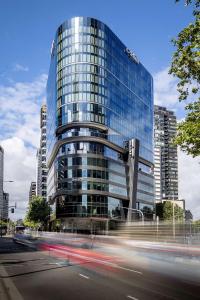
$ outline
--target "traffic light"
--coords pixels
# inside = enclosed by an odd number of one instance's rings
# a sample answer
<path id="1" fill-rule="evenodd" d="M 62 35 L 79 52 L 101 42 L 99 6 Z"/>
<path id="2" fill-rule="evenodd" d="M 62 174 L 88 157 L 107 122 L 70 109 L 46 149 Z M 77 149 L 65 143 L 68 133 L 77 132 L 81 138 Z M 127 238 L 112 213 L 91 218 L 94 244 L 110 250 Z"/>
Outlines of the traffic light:
<path id="1" fill-rule="evenodd" d="M 14 213 L 14 208 L 11 208 L 11 213 Z"/>

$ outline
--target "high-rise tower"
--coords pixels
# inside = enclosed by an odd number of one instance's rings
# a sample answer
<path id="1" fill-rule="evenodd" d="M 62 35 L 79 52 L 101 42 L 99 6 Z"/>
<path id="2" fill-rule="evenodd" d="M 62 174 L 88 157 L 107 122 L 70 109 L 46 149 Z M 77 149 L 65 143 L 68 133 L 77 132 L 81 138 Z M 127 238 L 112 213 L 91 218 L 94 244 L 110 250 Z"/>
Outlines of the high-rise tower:
<path id="1" fill-rule="evenodd" d="M 155 106 L 154 109 L 154 159 L 155 167 L 154 165 L 155 187 L 155 197 L 156 201 L 169 200 L 178 200 L 178 165 L 177 150 L 177 146 L 173 144 L 173 139 L 176 134 L 176 117 L 173 111 L 168 110 L 164 107 L 159 106 Z"/>
<path id="2" fill-rule="evenodd" d="M 38 196 L 41 196 L 46 199 L 46 195 L 47 185 L 46 180 L 47 182 L 47 175 L 46 156 L 46 113 L 47 115 L 46 109 L 46 105 L 42 105 L 40 112 L 40 127 L 41 133 L 40 142 L 40 146 L 37 152 L 37 191 L 36 191 Z"/>
<path id="3" fill-rule="evenodd" d="M 152 170 L 153 160 L 153 78 L 136 57 L 105 24 L 95 19 L 87 17 L 75 17 L 63 23 L 57 30 L 51 51 L 51 62 L 47 87 L 47 161 L 48 167 L 47 194 L 54 211 L 54 215 L 68 228 L 71 223 L 87 222 L 92 219 L 96 221 L 126 217 L 137 209 L 142 210 L 148 218 L 152 214 L 154 198 L 154 191 Z"/>

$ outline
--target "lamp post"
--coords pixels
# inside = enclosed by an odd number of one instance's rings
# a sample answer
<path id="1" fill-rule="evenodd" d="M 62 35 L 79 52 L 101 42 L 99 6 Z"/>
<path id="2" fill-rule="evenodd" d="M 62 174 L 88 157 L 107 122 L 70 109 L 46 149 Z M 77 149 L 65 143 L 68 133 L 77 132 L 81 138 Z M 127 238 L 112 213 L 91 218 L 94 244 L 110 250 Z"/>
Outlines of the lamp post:
<path id="1" fill-rule="evenodd" d="M 174 204 L 175 198 L 174 200 L 175 196 L 173 193 L 173 238 L 175 239 L 176 234 L 175 229 L 175 213 Z"/>
<path id="2" fill-rule="evenodd" d="M 7 181 L 2 181 L 8 183 L 13 183 L 15 181 L 9 180 Z"/>
<path id="3" fill-rule="evenodd" d="M 10 209 L 16 209 L 17 207 L 16 202 L 15 205 L 9 206 L 8 205 L 8 209 L 12 208 Z M 11 210 L 12 213 L 14 213 L 14 210 Z"/>
<path id="4" fill-rule="evenodd" d="M 1 207 L 0 216 L 0 223 L 1 229 L 0 227 L 1 233 L 0 231 L 1 235 L 0 235 L 2 238 L 2 225 L 3 227 L 2 220 L 2 213 L 3 209 Z"/>
<path id="5" fill-rule="evenodd" d="M 141 216 L 142 222 L 144 226 L 144 215 L 142 211 L 141 210 L 127 207 L 120 206 L 120 210 L 123 209 L 127 209 L 128 211 L 128 215 L 129 213 L 129 211 L 139 213 Z M 106 221 L 106 234 L 108 234 L 109 228 L 109 221 L 111 220 L 115 220 L 113 219 L 117 220 L 117 219 L 121 220 L 119 219 L 123 220 L 122 217 L 123 216 L 116 216 L 114 217 L 110 217 L 110 220 L 109 217 Z M 131 219 L 129 214 L 128 219 Z M 110 205 L 112 206 L 116 208 L 114 205 Z M 128 223 L 129 221 L 130 220 L 125 221 Z"/>
<path id="6" fill-rule="evenodd" d="M 139 213 L 141 216 L 142 221 L 144 224 L 144 215 L 142 211 L 138 209 L 131 208 L 127 207 L 122 207 L 121 205 L 120 209 L 127 209 L 129 214 L 129 211 Z"/>
<path id="7" fill-rule="evenodd" d="M 126 209 L 131 210 L 132 213 L 132 211 L 135 212 L 140 213 L 142 220 L 143 225 L 144 223 L 144 215 L 142 211 L 138 209 L 128 208 Z M 124 206 L 124 208 L 125 208 L 125 207 Z"/>

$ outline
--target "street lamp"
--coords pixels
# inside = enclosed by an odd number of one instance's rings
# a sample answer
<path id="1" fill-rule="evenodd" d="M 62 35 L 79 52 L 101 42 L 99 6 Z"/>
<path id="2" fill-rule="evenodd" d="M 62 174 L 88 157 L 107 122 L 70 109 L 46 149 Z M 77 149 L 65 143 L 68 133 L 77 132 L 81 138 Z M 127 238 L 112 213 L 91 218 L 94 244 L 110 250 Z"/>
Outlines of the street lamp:
<path id="1" fill-rule="evenodd" d="M 129 213 L 129 211 L 139 213 L 141 216 L 142 221 L 144 224 L 144 215 L 142 211 L 138 209 L 126 207 L 120 206 L 120 209 L 127 209 L 128 211 L 128 215 Z M 128 219 L 131 219 L 129 214 Z"/>
<path id="2" fill-rule="evenodd" d="M 144 215 L 142 211 L 138 209 L 128 208 L 127 209 L 129 210 L 140 213 L 142 218 L 142 222 L 144 225 Z"/>
<path id="3" fill-rule="evenodd" d="M 10 183 L 15 182 L 11 180 L 7 180 L 2 182 Z"/>
<path id="4" fill-rule="evenodd" d="M 174 239 L 176 235 L 175 228 L 175 214 L 174 203 L 175 199 L 175 195 L 173 192 L 173 235 Z"/>
<path id="5" fill-rule="evenodd" d="M 13 208 L 11 209 L 16 209 L 17 207 L 16 202 L 15 205 L 9 206 L 8 209 Z M 15 211 L 10 211 L 13 213 Z"/>

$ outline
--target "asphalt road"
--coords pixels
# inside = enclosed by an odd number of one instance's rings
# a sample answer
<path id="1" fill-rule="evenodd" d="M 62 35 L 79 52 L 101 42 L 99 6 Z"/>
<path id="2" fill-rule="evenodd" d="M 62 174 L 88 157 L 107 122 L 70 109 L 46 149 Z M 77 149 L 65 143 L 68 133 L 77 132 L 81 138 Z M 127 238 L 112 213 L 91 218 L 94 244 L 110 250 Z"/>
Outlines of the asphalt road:
<path id="1" fill-rule="evenodd" d="M 200 280 L 198 281 L 198 273 L 194 273 L 194 277 L 188 267 L 179 270 L 186 273 L 183 277 L 175 270 L 179 268 L 171 263 L 156 261 L 139 250 L 135 251 L 121 251 L 117 248 L 104 251 L 97 249 L 75 249 L 60 245 L 57 247 L 53 246 L 42 251 L 34 251 L 24 246 L 13 243 L 11 239 L 5 238 L 0 240 L 0 274 L 2 285 L 1 285 L 5 292 L 0 294 L 2 300 L 6 299 L 7 295 L 13 300 L 42 300 L 46 299 L 50 300 L 79 299 L 95 299 L 99 300 L 112 299 L 154 300 L 161 299 L 179 299 L 184 300 L 200 299 Z M 135 259 L 128 259 L 132 255 Z"/>
<path id="2" fill-rule="evenodd" d="M 0 255 L 5 254 L 11 253 L 24 252 L 25 247 L 23 245 L 19 244 L 13 242 L 12 238 L 8 237 L 0 237 Z M 30 249 L 28 248 L 26 248 L 26 251 L 30 251 Z"/>

